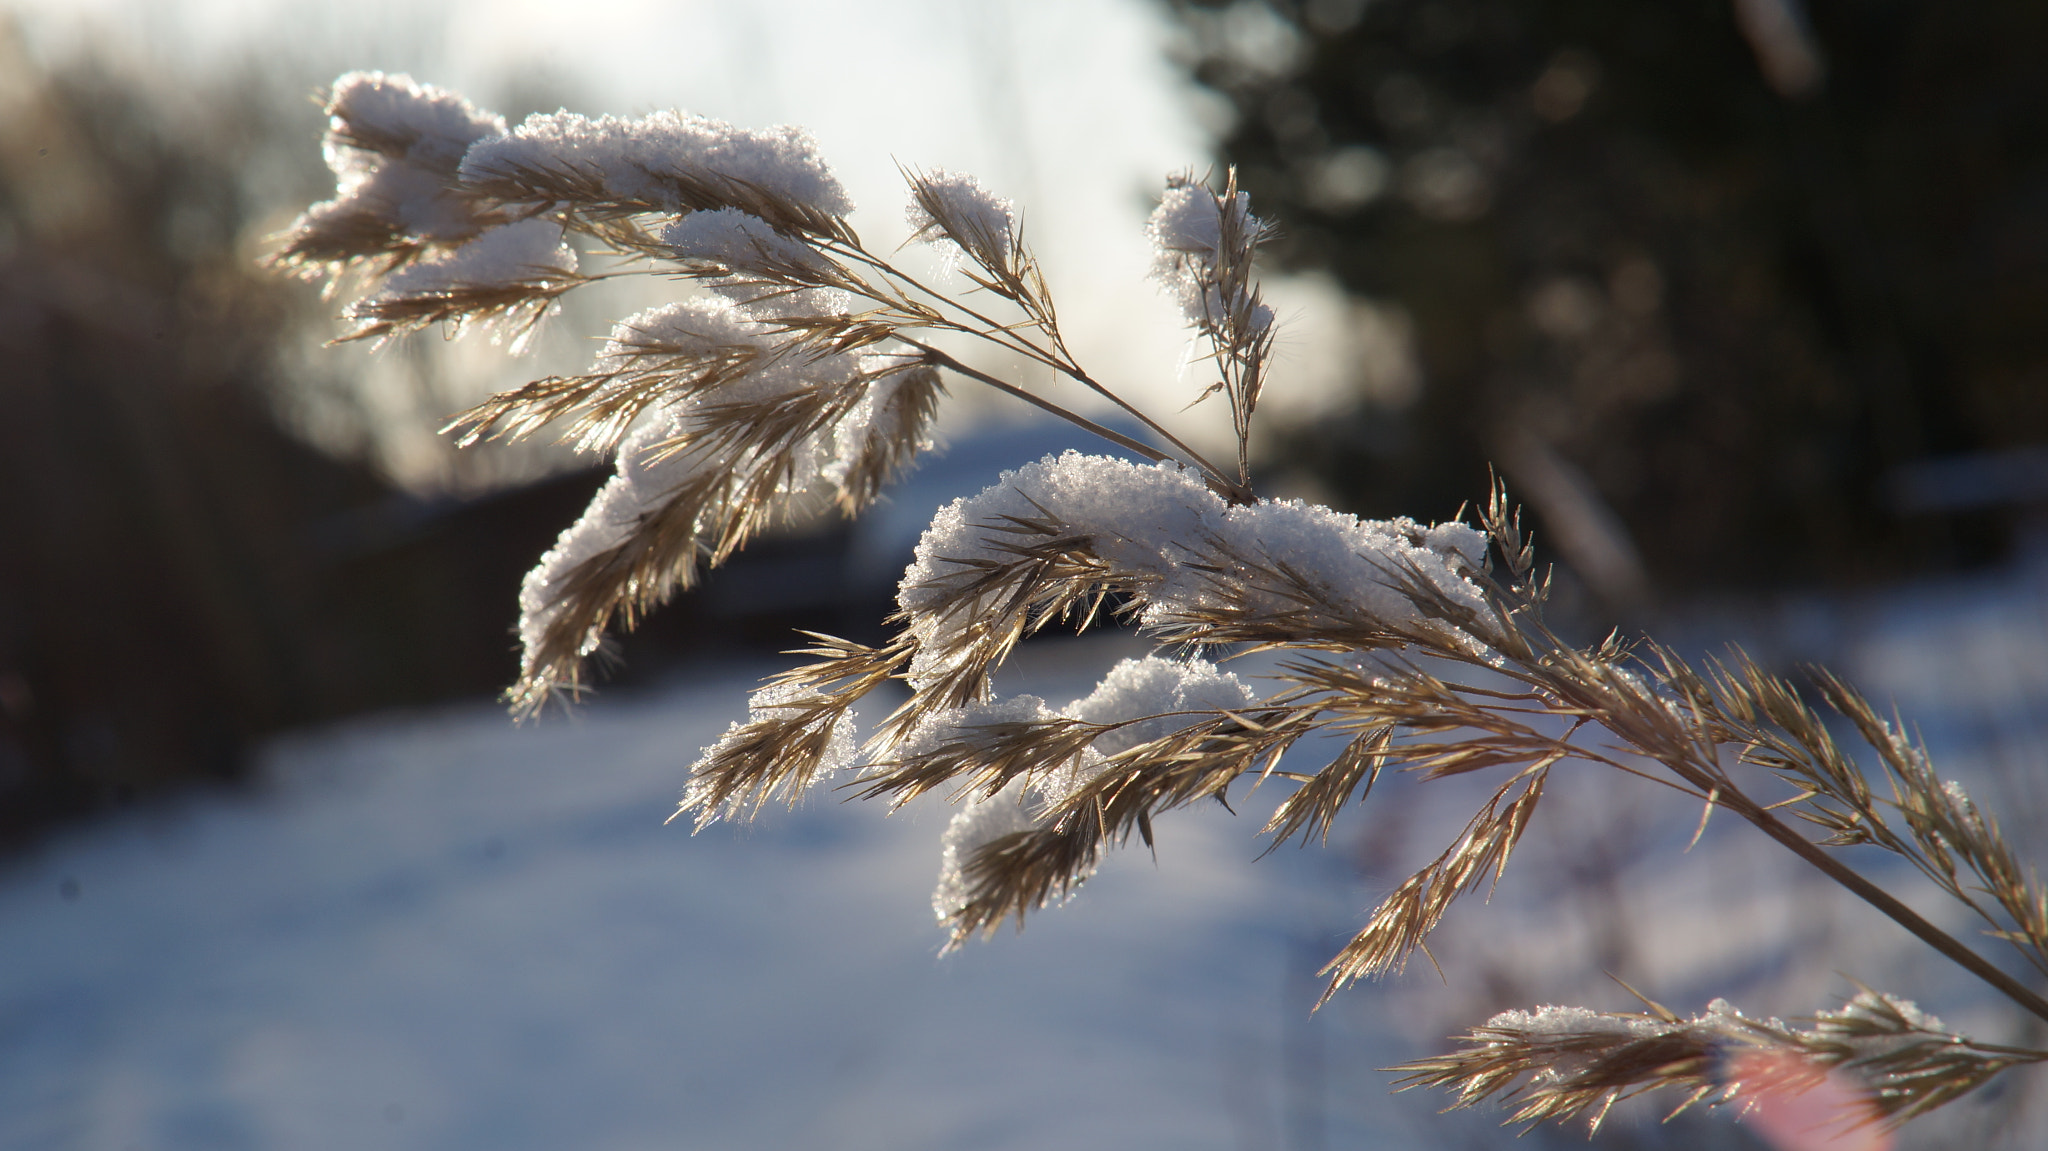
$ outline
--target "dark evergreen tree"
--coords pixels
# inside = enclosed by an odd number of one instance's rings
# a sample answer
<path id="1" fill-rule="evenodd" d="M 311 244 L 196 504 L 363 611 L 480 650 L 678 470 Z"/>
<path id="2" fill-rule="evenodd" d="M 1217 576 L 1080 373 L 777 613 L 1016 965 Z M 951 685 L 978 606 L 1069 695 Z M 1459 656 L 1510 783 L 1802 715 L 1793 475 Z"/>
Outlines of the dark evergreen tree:
<path id="1" fill-rule="evenodd" d="M 1552 545 L 1613 608 L 1660 590 L 1866 575 L 1996 554 L 2011 507 L 1931 517 L 1896 496 L 1916 460 L 2048 442 L 2048 95 L 2037 47 L 2048 40 L 2048 8 L 2021 0 L 1956 5 L 1900 0 L 1733 0 L 1648 3 L 1637 0 L 1173 0 L 1190 34 L 1187 67 L 1236 111 L 1220 156 L 1284 233 L 1274 250 L 1282 267 L 1328 270 L 1349 292 L 1398 305 L 1411 320 L 1424 382 L 1408 406 L 1362 397 L 1348 418 L 1287 440 L 1278 459 L 1297 461 L 1360 513 L 1450 511 L 1498 465 L 1545 522 Z M 1991 506 L 2025 493 L 1990 491 Z"/>

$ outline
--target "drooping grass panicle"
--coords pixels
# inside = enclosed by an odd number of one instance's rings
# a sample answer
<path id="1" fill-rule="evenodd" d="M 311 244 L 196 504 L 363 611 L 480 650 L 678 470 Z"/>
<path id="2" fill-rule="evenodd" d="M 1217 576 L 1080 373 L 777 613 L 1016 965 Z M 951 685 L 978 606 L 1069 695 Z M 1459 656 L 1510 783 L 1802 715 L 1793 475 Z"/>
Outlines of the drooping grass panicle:
<path id="1" fill-rule="evenodd" d="M 1992 934 L 2010 943 L 2039 972 L 2048 977 L 2048 892 L 2035 869 L 2023 865 L 1995 818 L 1976 805 L 1959 782 L 1940 779 L 1924 747 L 1907 736 L 1899 719 L 1883 720 L 1866 699 L 1834 675 L 1819 670 L 1814 680 L 1829 706 L 1848 719 L 1877 756 L 1890 780 L 1890 798 L 1881 802 L 1895 812 L 1907 831 L 1903 838 L 1878 817 L 1877 805 L 1866 799 L 1857 809 L 1863 825 L 1873 829 L 1872 841 L 1903 856 L 1952 897 L 1966 904 L 1986 922 Z M 1864 790 L 1841 786 L 1839 802 L 1853 801 Z M 2003 912 L 2003 920 L 1981 897 Z"/>
<path id="2" fill-rule="evenodd" d="M 730 209 L 758 218 L 785 235 L 855 240 L 845 220 L 854 206 L 807 132 L 788 126 L 752 131 L 706 117 L 665 110 L 640 118 L 588 117 L 566 111 L 531 115 L 517 127 L 470 147 L 460 164 L 463 186 L 495 201 L 534 209 L 563 210 L 575 219 L 601 221 L 648 213 L 673 214 Z"/>
<path id="3" fill-rule="evenodd" d="M 699 830 L 722 818 L 749 815 L 777 796 L 793 804 L 824 775 L 854 760 L 852 717 L 855 704 L 899 673 L 908 656 L 909 644 L 901 639 L 878 648 L 810 632 L 814 646 L 789 653 L 817 657 L 814 662 L 781 674 L 753 697 L 750 719 L 736 724 L 692 766 L 690 782 L 676 815 L 690 814 Z"/>
<path id="4" fill-rule="evenodd" d="M 1748 1107 L 1773 1094 L 1797 1096 L 1844 1072 L 1849 1076 L 1837 1094 L 1842 1110 L 1831 1122 L 1845 1128 L 1871 1123 L 1895 1126 L 1979 1087 L 2009 1067 L 2048 1060 L 2048 1053 L 1977 1043 L 1955 1033 L 1908 1001 L 1864 990 L 1839 1010 L 1818 1012 L 1805 1029 L 1776 1019 L 1751 1019 L 1721 999 L 1690 1020 L 1666 1014 L 1601 1013 L 1582 1008 L 1550 1006 L 1502 1013 L 1461 1036 L 1454 1052 L 1399 1065 L 1403 1088 L 1436 1087 L 1450 1090 L 1459 1109 L 1500 1096 L 1512 1105 L 1509 1124 L 1586 1119 L 1595 1132 L 1616 1102 L 1660 1088 L 1680 1094 L 1672 1117 L 1698 1104 Z"/>
<path id="5" fill-rule="evenodd" d="M 324 105 L 330 123 L 324 141 L 325 157 L 339 184 L 334 198 L 312 206 L 281 234 L 272 262 L 310 278 L 326 278 L 365 264 L 381 273 L 394 269 L 440 246 L 462 243 L 507 218 L 458 186 L 456 175 L 465 151 L 476 141 L 505 132 L 501 117 L 478 109 L 458 95 L 394 74 L 352 71 L 338 79 Z"/>
<path id="6" fill-rule="evenodd" d="M 586 449 L 616 446 L 619 471 L 527 579 L 521 598 L 525 663 L 514 703 L 531 711 L 559 688 L 580 688 L 580 665 L 615 619 L 625 622 L 693 582 L 699 561 L 717 564 L 771 523 L 827 499 L 855 512 L 924 444 L 938 382 L 917 360 L 881 351 L 822 352 L 772 318 L 716 296 L 657 308 L 623 323 L 592 374 L 575 380 L 544 380 L 492 401 L 468 416 L 468 435 L 528 430 L 557 417 L 574 416 L 570 431 Z"/>
<path id="7" fill-rule="evenodd" d="M 1730 664 L 1710 668 L 1713 695 L 1725 717 L 1721 737 L 1744 747 L 1743 758 L 1773 771 L 1799 791 L 1789 807 L 1798 817 L 1828 833 L 1820 842 L 1825 847 L 1875 846 L 1899 856 L 1982 919 L 1993 934 L 2011 944 L 2036 971 L 2048 976 L 2048 896 L 2036 872 L 2023 864 L 1995 820 L 1978 809 L 1958 782 L 1941 780 L 1924 748 L 1905 736 L 1901 722 L 1882 718 L 1865 698 L 1833 674 L 1816 670 L 1813 681 L 1820 696 L 1870 746 L 1890 783 L 1888 797 L 1877 794 L 1856 761 L 1789 681 L 1763 672 L 1738 652 Z"/>
<path id="8" fill-rule="evenodd" d="M 1209 343 L 1218 378 L 1199 395 L 1196 401 L 1221 391 L 1227 398 L 1237 439 L 1239 481 L 1249 484 L 1249 442 L 1251 422 L 1265 382 L 1274 333 L 1274 312 L 1263 300 L 1252 269 L 1256 248 L 1273 234 L 1270 225 L 1249 212 L 1249 196 L 1238 190 L 1235 168 L 1230 169 L 1222 192 L 1213 191 L 1189 173 L 1172 178 L 1147 227 L 1155 249 L 1154 277 L 1174 293 L 1190 325 Z"/>
<path id="9" fill-rule="evenodd" d="M 349 73 L 332 90 L 325 147 L 338 188 L 284 232 L 273 262 L 299 274 L 361 284 L 346 340 L 495 323 L 522 337 L 569 291 L 619 274 L 674 277 L 693 293 L 619 323 L 587 371 L 502 391 L 450 424 L 462 444 L 554 432 L 579 450 L 612 454 L 617 471 L 523 582 L 520 599 L 521 673 L 506 697 L 522 715 L 586 687 L 586 663 L 619 631 L 776 522 L 826 506 L 857 514 L 927 446 L 946 373 L 992 387 L 1111 439 L 1151 464 L 1071 453 L 1025 465 L 937 514 L 898 589 L 897 635 L 878 647 L 813 634 L 803 665 L 755 692 L 750 712 L 696 761 L 678 811 L 699 825 L 754 813 L 838 778 L 845 793 L 900 804 L 928 795 L 954 801 L 933 907 L 954 946 L 1074 893 L 1106 855 L 1176 808 L 1230 797 L 1241 780 L 1279 792 L 1264 829 L 1274 843 L 1320 841 L 1390 768 L 1431 780 L 1484 776 L 1483 798 L 1453 842 L 1412 871 L 1325 969 L 1330 988 L 1402 969 L 1462 894 L 1499 880 L 1558 769 L 1592 769 L 1652 782 L 1700 807 L 1742 819 L 2034 1014 L 2048 1020 L 2048 1001 L 1847 865 L 1837 847 L 1871 844 L 1903 857 L 2048 977 L 2048 896 L 1992 817 L 1936 772 L 1925 750 L 1838 679 L 1817 675 L 1817 696 L 1868 744 L 1888 785 L 1879 789 L 1798 688 L 1737 653 L 1697 669 L 1669 650 L 1613 634 L 1590 646 L 1566 642 L 1544 620 L 1550 578 L 1497 479 L 1473 526 L 1361 519 L 1295 501 L 1258 499 L 1250 478 L 1250 433 L 1272 358 L 1275 320 L 1254 276 L 1257 246 L 1272 233 L 1235 182 L 1173 177 L 1148 223 L 1155 269 L 1207 351 L 1238 448 L 1235 473 L 1216 465 L 1090 373 L 1071 352 L 1016 207 L 962 173 L 908 168 L 910 239 L 940 246 L 968 287 L 929 284 L 862 245 L 844 188 L 800 128 L 753 130 L 675 111 L 630 118 L 537 114 L 515 127 L 448 92 L 382 73 Z M 1554 1008 L 1497 1015 L 1447 1055 L 1407 1065 L 1411 1084 L 1450 1087 L 1462 1106 L 1505 1095 L 1518 1121 L 1600 1117 L 1620 1098 L 1665 1086 L 1684 1092 L 1681 1105 L 1748 1100 L 1853 1070 L 1869 1086 L 1869 1119 L 1903 1121 L 2047 1054 L 1968 1041 L 1902 1000 L 1867 992 L 1802 1029 L 1717 1005 L 1696 1019 Z M 1087 628 L 1112 615 L 1180 654 L 1120 662 L 1082 699 L 997 698 L 990 678 L 1023 638 L 1059 620 Z M 1114 403 L 1157 437 L 1148 444 L 953 354 L 957 340 L 1023 359 Z M 1220 650 L 1279 652 L 1277 668 L 1258 686 L 1205 659 Z M 861 742 L 856 705 L 894 680 L 911 694 Z"/>
<path id="10" fill-rule="evenodd" d="M 1020 305 L 1032 313 L 1049 312 L 1036 262 L 1022 243 L 1020 221 L 1014 204 L 989 192 L 971 175 L 938 169 L 927 172 L 903 170 L 913 196 L 907 214 L 913 241 L 927 242 L 955 253 L 954 267 L 962 256 L 975 266 L 964 272 L 977 286 Z"/>
<path id="11" fill-rule="evenodd" d="M 1348 982 L 1401 970 L 1415 949 L 1427 951 L 1426 936 L 1434 930 L 1457 897 L 1503 875 L 1514 847 L 1526 830 L 1542 796 L 1555 757 L 1545 757 L 1521 770 L 1497 787 L 1465 826 L 1458 839 L 1432 862 L 1409 877 L 1373 911 L 1366 926 L 1319 973 L 1330 979 L 1321 999 L 1325 1002 Z"/>
<path id="12" fill-rule="evenodd" d="M 577 256 L 563 240 L 563 228 L 546 218 L 532 218 L 487 228 L 465 242 L 403 266 L 383 277 L 376 290 L 349 307 L 347 315 L 356 325 L 339 340 L 384 339 L 443 323 L 455 334 L 467 323 L 500 321 L 515 331 L 515 351 L 562 295 L 588 281 L 579 273 Z"/>

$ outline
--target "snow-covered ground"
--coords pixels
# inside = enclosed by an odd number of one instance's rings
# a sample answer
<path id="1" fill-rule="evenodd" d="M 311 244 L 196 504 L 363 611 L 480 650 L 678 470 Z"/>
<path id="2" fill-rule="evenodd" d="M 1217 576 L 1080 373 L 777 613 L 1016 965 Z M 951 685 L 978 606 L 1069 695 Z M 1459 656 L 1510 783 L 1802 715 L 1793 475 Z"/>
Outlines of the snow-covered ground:
<path id="1" fill-rule="evenodd" d="M 1460 905 L 1437 947 L 1449 986 L 1420 964 L 1403 978 L 1347 992 L 1311 1019 L 1318 967 L 1379 894 L 1447 841 L 1468 800 L 1449 786 L 1391 782 L 1325 852 L 1286 849 L 1256 863 L 1255 817 L 1200 810 L 1161 821 L 1157 864 L 1141 849 L 1121 852 L 1071 905 L 1034 917 L 1028 929 L 942 958 L 927 902 L 944 813 L 824 802 L 698 835 L 664 823 L 693 755 L 743 711 L 745 687 L 776 666 L 732 664 L 534 727 L 515 728 L 490 704 L 368 719 L 278 742 L 258 793 L 201 798 L 72 833 L 0 875 L 0 1147 L 12 1149 L 409 1149 L 1327 1147 L 1478 1146 L 1499 1116 L 1436 1117 L 1442 1099 L 1388 1095 L 1387 1063 L 1438 1049 L 1440 1035 L 1502 1007 L 1571 996 L 1626 1010 L 1602 965 L 1685 1011 L 1724 991 L 1755 1013 L 1798 1014 L 1864 977 L 2005 1040 L 2012 1020 L 1899 933 L 1762 852 L 1742 828 L 1721 828 L 1689 856 L 1681 850 L 1695 814 L 1600 779 L 1552 802 L 1491 907 Z M 2038 567 L 1824 607 L 1847 665 L 1976 766 L 1999 760 L 2021 793 L 2038 792 L 2048 700 L 2048 572 Z M 1006 686 L 1064 701 L 1128 649 L 1116 638 L 1028 645 Z M 1983 1145 L 1985 1128 L 2038 1078 L 1909 1134 L 1902 1146 Z M 2043 1117 L 2023 1114 L 2000 1146 L 2038 1146 Z M 1724 1119 L 1682 1129 L 1744 1146 Z"/>
<path id="2" fill-rule="evenodd" d="M 0 1146 L 11 1148 L 459 1148 L 1232 1146 L 1274 1124 L 1257 1065 L 1282 1013 L 1305 1019 L 1311 997 L 1287 976 L 1298 909 L 1252 866 L 1241 820 L 1180 819 L 1162 836 L 1160 865 L 1133 853 L 1112 862 L 1084 898 L 1016 936 L 942 960 L 928 906 L 942 813 L 825 804 L 695 836 L 664 824 L 689 759 L 743 709 L 743 689 L 764 667 L 740 667 L 534 728 L 514 728 L 490 705 L 376 719 L 280 742 L 260 796 L 200 800 L 74 835 L 13 870 L 0 892 L 7 960 L 0 976 Z"/>

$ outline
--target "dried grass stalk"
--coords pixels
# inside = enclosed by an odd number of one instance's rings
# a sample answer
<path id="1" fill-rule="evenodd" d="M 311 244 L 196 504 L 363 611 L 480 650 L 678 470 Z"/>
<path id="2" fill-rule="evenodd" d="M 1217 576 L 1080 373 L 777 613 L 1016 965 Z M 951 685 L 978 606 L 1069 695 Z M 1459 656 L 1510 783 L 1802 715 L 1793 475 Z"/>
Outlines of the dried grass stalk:
<path id="1" fill-rule="evenodd" d="M 1400 970 L 1464 893 L 1501 879 L 1554 771 L 1590 768 L 1647 780 L 1748 822 L 2035 1015 L 2048 1020 L 2048 1001 L 1845 865 L 1836 848 L 1872 844 L 1906 859 L 2048 977 L 2048 895 L 1993 819 L 1937 774 L 1924 749 L 1837 678 L 1817 672 L 1812 692 L 1871 749 L 1888 794 L 1838 741 L 1804 692 L 1737 653 L 1699 670 L 1653 643 L 1566 644 L 1543 621 L 1549 583 L 1501 485 L 1476 512 L 1480 527 L 1360 522 L 1323 509 L 1258 500 L 1251 489 L 1248 442 L 1273 347 L 1273 317 L 1254 276 L 1254 252 L 1268 233 L 1228 173 L 1220 190 L 1174 178 L 1150 224 L 1162 279 L 1205 341 L 1227 404 L 1238 449 L 1234 473 L 1204 458 L 1077 363 L 1013 208 L 967 177 L 906 169 L 916 239 L 953 247 L 971 291 L 964 296 L 935 289 L 861 245 L 837 186 L 801 134 L 757 135 L 704 121 L 590 122 L 564 114 L 515 131 L 456 97 L 397 77 L 355 73 L 336 84 L 328 140 L 341 186 L 287 231 L 273 260 L 298 272 L 367 281 L 352 339 L 495 320 L 529 328 L 566 292 L 616 274 L 677 276 L 727 303 L 683 302 L 626 323 L 587 373 L 538 380 L 492 397 L 449 425 L 464 444 L 555 428 L 581 450 L 616 453 L 621 471 L 527 581 L 522 676 L 507 697 L 522 714 L 585 687 L 585 661 L 602 643 L 780 519 L 826 503 L 854 515 L 923 449 L 946 373 L 993 387 L 1104 435 L 1156 466 L 1078 457 L 1032 465 L 935 526 L 900 591 L 899 635 L 878 648 L 813 634 L 807 663 L 756 692 L 752 713 L 698 760 L 679 811 L 702 824 L 791 801 L 842 768 L 861 771 L 850 791 L 897 804 L 936 791 L 964 804 L 939 911 L 954 945 L 1072 894 L 1104 855 L 1176 808 L 1228 797 L 1238 780 L 1285 790 L 1264 829 L 1275 841 L 1318 839 L 1391 768 L 1432 779 L 1491 773 L 1495 784 L 1456 840 L 1409 876 L 1326 969 L 1331 987 Z M 1867 993 L 1801 1029 L 1716 1007 L 1697 1019 L 1553 1009 L 1499 1016 L 1464 1036 L 1456 1052 L 1406 1065 L 1409 1085 L 1450 1088 L 1461 1105 L 1506 1096 L 1518 1121 L 1601 1117 L 1620 1098 L 1667 1086 L 1691 1104 L 1736 1101 L 1850 1068 L 1872 1084 L 1876 1121 L 1901 1122 L 2046 1054 L 1971 1042 L 1901 1000 Z M 1057 620 L 1084 629 L 1113 615 L 1167 646 L 1287 652 L 1264 698 L 1199 660 L 1106 679 L 1096 693 L 1119 709 L 1109 720 L 991 695 L 990 677 L 1024 637 Z M 1103 395 L 1152 430 L 1159 447 L 1101 426 L 1035 390 L 966 365 L 931 341 L 940 336 L 974 340 Z M 896 678 L 912 696 L 857 747 L 855 705 Z M 1768 1083 L 1726 1072 L 1735 1050 L 1791 1053 Z M 1328 764 L 1281 764 L 1312 734 L 1341 741 Z M 616 267 L 588 274 L 557 241 L 566 232 Z M 505 259 L 517 241 L 548 247 L 548 267 Z M 1781 807 L 1824 834 L 1815 842 L 1775 814 Z M 496 274 L 438 281 L 470 266 Z"/>

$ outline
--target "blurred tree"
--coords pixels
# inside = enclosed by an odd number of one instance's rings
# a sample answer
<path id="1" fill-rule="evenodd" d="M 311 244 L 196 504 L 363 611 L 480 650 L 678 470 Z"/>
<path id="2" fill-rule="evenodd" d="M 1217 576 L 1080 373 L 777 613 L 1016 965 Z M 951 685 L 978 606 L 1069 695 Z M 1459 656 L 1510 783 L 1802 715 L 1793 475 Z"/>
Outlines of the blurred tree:
<path id="1" fill-rule="evenodd" d="M 1308 470 L 1357 512 L 1442 514 L 1481 490 L 1492 462 L 1539 514 L 1552 547 L 1613 612 L 1644 606 L 1652 587 L 1667 590 L 1862 576 L 1992 556 L 2005 538 L 1994 515 L 1907 518 L 1882 497 L 1894 469 L 1931 456 L 2048 443 L 2048 107 L 2047 6 L 2025 0 L 1957 4 L 1878 0 L 1682 0 L 1169 0 L 1186 30 L 1186 67 L 1236 112 L 1221 148 L 1261 211 L 1278 217 L 1282 267 L 1330 272 L 1346 290 L 1406 315 L 1423 381 L 1412 395 L 1363 396 L 1350 416 L 1280 440 L 1274 459 Z"/>
<path id="2" fill-rule="evenodd" d="M 521 573 L 587 499 L 598 478 L 581 472 L 482 499 L 420 499 L 395 490 L 366 466 L 330 457 L 284 430 L 276 418 L 281 343 L 296 325 L 327 327 L 327 305 L 256 267 L 255 238 L 265 204 L 310 199 L 330 178 L 306 146 L 320 115 L 296 85 L 265 75 L 160 85 L 84 62 L 46 69 L 0 22 L 0 473 L 0 846 L 69 816 L 200 781 L 240 777 L 256 740 L 271 731 L 376 707 L 495 692 L 517 670 L 507 629 Z"/>

